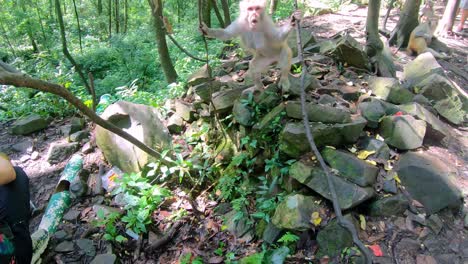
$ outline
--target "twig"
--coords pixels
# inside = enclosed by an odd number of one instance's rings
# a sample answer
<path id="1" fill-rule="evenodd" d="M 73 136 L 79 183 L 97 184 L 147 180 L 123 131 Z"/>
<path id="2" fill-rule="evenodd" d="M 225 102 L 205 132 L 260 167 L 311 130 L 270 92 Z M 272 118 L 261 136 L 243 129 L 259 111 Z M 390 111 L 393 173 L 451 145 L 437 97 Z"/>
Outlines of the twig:
<path id="1" fill-rule="evenodd" d="M 170 241 L 181 226 L 182 225 L 182 221 L 178 221 L 174 223 L 174 224 L 166 234 L 160 239 L 156 241 L 152 244 L 148 246 L 145 250 L 146 252 L 150 252 L 155 250 L 163 246 L 169 242 Z"/>
<path id="2" fill-rule="evenodd" d="M 301 86 L 301 101 L 302 115 L 306 134 L 309 144 L 326 175 L 328 185 L 332 198 L 333 207 L 339 223 L 342 227 L 346 228 L 351 233 L 353 240 L 354 244 L 358 247 L 364 256 L 365 260 L 367 264 L 372 264 L 372 256 L 369 251 L 365 246 L 359 239 L 354 225 L 348 220 L 343 217 L 337 196 L 335 187 L 331 177 L 329 168 L 326 165 L 323 158 L 318 150 L 311 132 L 307 111 L 306 112 L 305 91 L 304 87 L 305 85 L 305 76 L 307 67 L 304 60 L 301 35 L 300 20 L 298 20 L 296 24 L 297 36 L 297 40 L 298 54 L 299 58 L 302 63 Z M 294 3 L 295 9 L 298 10 L 297 0 L 295 0 Z"/>
<path id="3" fill-rule="evenodd" d="M 205 59 L 201 59 L 193 55 L 179 44 L 174 37 L 173 38 L 171 34 L 166 34 L 173 43 L 174 44 L 183 52 L 188 56 L 193 59 L 206 63 L 208 61 Z"/>

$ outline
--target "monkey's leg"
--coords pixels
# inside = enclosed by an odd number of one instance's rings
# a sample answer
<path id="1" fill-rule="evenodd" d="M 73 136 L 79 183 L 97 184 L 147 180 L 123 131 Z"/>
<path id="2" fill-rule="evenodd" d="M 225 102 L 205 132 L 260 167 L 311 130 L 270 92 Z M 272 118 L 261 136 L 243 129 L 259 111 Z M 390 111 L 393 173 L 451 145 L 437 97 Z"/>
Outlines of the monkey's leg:
<path id="1" fill-rule="evenodd" d="M 448 59 L 449 57 L 442 54 L 432 49 L 427 47 L 422 53 L 427 52 L 433 53 L 432 54 L 435 58 L 442 59 Z"/>
<path id="2" fill-rule="evenodd" d="M 292 54 L 292 52 L 290 48 L 286 45 L 281 49 L 281 51 L 279 57 L 278 66 L 280 69 L 280 73 L 281 73 L 279 85 L 282 88 L 283 92 L 288 92 L 290 88 L 289 74 L 291 66 Z"/>
<path id="3" fill-rule="evenodd" d="M 250 61 L 249 66 L 248 74 L 253 78 L 254 85 L 255 85 L 257 89 L 263 89 L 263 84 L 261 80 L 261 74 L 266 71 L 268 67 L 272 62 L 273 61 L 269 58 L 264 57 L 256 55 L 255 55 L 253 59 Z"/>

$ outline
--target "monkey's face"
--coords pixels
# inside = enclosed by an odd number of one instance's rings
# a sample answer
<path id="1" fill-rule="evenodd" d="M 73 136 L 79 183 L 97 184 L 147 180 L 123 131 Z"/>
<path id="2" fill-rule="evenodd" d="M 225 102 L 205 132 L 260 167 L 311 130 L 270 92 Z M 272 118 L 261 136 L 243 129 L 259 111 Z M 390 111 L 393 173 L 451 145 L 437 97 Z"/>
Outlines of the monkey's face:
<path id="1" fill-rule="evenodd" d="M 259 5 L 250 5 L 246 7 L 246 10 L 248 25 L 252 30 L 256 29 L 258 24 L 262 21 L 263 17 L 264 7 Z"/>

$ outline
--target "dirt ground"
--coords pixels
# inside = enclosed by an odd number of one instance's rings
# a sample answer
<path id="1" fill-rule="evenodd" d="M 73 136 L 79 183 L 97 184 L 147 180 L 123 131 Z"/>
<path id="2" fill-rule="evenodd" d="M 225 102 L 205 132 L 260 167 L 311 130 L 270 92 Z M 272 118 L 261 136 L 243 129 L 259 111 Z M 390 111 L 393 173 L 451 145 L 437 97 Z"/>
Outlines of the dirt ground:
<path id="1" fill-rule="evenodd" d="M 373 231 L 361 233 L 362 238 L 366 244 L 385 240 L 388 247 L 385 251 L 394 256 L 394 260 L 381 258 L 379 263 L 416 263 L 408 260 L 419 259 L 418 264 L 433 263 L 418 252 L 429 252 L 433 255 L 442 256 L 437 263 L 452 263 L 453 255 L 468 249 L 467 231 L 463 229 L 463 221 L 459 215 L 444 211 L 441 215 L 444 228 L 425 251 L 418 245 L 414 245 L 415 238 L 426 235 L 423 228 L 415 226 L 402 217 L 388 221 L 388 219 L 373 219 L 368 222 Z M 65 140 L 60 133 L 60 127 L 68 123 L 69 119 L 54 120 L 47 130 L 27 136 L 13 136 L 7 131 L 11 123 L 0 123 L 0 150 L 9 153 L 14 165 L 21 166 L 30 177 L 31 198 L 39 210 L 30 223 L 30 231 L 35 231 L 42 216 L 43 211 L 57 183 L 60 174 L 67 162 L 51 165 L 46 161 L 47 151 L 51 143 Z M 220 242 L 227 242 L 223 252 L 234 251 L 241 252 L 245 255 L 255 252 L 260 244 L 236 240 L 225 232 L 221 232 L 222 220 L 213 216 L 214 202 L 201 199 L 198 204 L 205 207 L 205 214 L 196 226 L 191 226 L 189 220 L 181 227 L 173 240 L 165 247 L 158 251 L 147 254 L 143 252 L 138 260 L 133 260 L 134 251 L 139 247 L 135 242 L 128 248 L 113 248 L 124 263 L 175 263 L 181 252 L 191 252 L 195 255 L 204 256 L 212 263 L 222 263 L 219 257 L 213 254 L 214 249 L 219 248 Z M 365 43 L 365 22 L 367 9 L 355 6 L 339 12 L 306 19 L 304 25 L 313 31 L 319 40 L 329 38 L 341 31 L 347 30 L 361 43 Z M 468 155 L 468 128 L 457 128 L 460 136 L 457 140 L 450 142 L 448 149 L 436 143 L 426 149 L 451 166 L 457 174 L 457 182 L 467 199 L 468 195 Z M 450 60 L 441 63 L 449 76 L 461 87 L 466 90 L 468 86 L 468 76 L 467 61 L 468 51 L 467 28 L 464 33 L 439 39 L 452 49 L 453 54 Z M 53 240 L 43 263 L 88 263 L 93 258 L 73 255 L 64 255 L 57 257 L 53 252 Z M 96 148 L 93 153 L 86 155 L 84 168 L 90 173 L 97 173 L 99 164 L 103 163 L 100 151 Z M 76 239 L 88 230 L 92 229 L 87 220 L 71 224 L 62 223 L 61 228 L 70 230 Z M 34 150 L 40 153 L 35 161 L 29 153 L 11 151 L 11 145 L 31 140 Z M 414 58 L 401 51 L 397 51 L 392 47 L 399 72 Z M 74 203 L 71 209 L 84 211 L 95 202 L 90 196 Z M 399 17 L 397 11 L 393 11 L 387 24 L 387 29 L 393 28 Z M 288 259 L 288 263 L 300 263 L 301 256 L 308 254 L 304 250 Z M 105 241 L 97 241 L 97 252 L 106 252 L 110 246 Z M 184 201 L 181 206 L 191 210 L 190 204 Z M 444 7 L 436 6 L 439 16 L 442 12 Z M 88 215 L 82 213 L 83 219 L 90 219 Z M 447 262 L 441 262 L 442 257 L 446 257 Z M 159 211 L 162 216 L 169 212 Z M 159 261 L 152 260 L 157 256 Z M 386 12 L 382 9 L 381 16 Z"/>

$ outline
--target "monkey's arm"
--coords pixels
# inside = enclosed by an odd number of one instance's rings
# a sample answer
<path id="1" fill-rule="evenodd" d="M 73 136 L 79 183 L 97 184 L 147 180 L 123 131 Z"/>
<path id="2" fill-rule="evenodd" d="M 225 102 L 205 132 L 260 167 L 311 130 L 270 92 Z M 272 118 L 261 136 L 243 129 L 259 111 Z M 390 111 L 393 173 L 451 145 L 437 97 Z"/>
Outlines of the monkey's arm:
<path id="1" fill-rule="evenodd" d="M 280 27 L 269 27 L 273 30 L 272 35 L 277 40 L 282 42 L 286 40 L 289 34 L 294 28 L 298 20 L 302 19 L 302 11 L 300 10 L 296 10 L 291 16 L 289 20 L 283 25 Z M 273 23 L 270 18 L 270 22 L 273 26 Z"/>
<path id="2" fill-rule="evenodd" d="M 238 36 L 240 33 L 241 28 L 238 22 L 236 21 L 232 23 L 226 28 L 224 29 L 214 29 L 208 28 L 203 22 L 200 26 L 200 31 L 206 36 L 212 38 L 216 38 L 222 40 L 228 40 Z"/>

